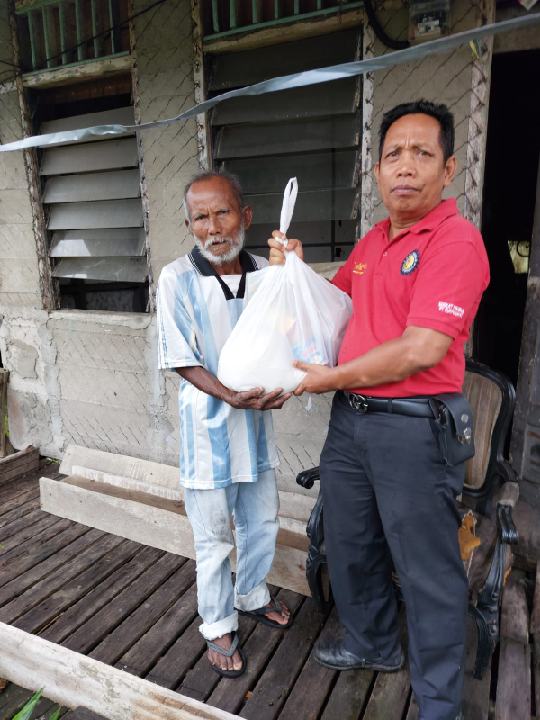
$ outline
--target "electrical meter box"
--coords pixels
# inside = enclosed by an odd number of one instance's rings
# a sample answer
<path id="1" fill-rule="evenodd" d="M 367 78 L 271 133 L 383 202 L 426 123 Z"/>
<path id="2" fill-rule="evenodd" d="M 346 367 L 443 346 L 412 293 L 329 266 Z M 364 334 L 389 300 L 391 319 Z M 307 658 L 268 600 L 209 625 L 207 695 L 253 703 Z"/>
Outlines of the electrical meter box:
<path id="1" fill-rule="evenodd" d="M 450 0 L 409 0 L 409 38 L 411 43 L 418 43 L 423 41 L 436 39 L 448 33 L 449 29 Z"/>

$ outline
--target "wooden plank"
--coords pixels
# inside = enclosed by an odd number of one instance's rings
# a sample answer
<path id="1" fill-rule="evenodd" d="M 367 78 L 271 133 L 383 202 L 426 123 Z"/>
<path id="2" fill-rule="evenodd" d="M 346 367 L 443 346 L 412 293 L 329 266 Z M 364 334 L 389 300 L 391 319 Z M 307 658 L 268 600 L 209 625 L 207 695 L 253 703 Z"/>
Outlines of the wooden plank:
<path id="1" fill-rule="evenodd" d="M 355 670 L 340 673 L 320 720 L 356 720 L 360 717 L 360 713 L 365 704 L 374 680 L 375 672 L 368 670 Z"/>
<path id="2" fill-rule="evenodd" d="M 20 518 L 31 511 L 39 508 L 39 489 L 35 486 L 20 494 L 16 498 L 0 504 L 0 528 Z"/>
<path id="3" fill-rule="evenodd" d="M 29 689 L 10 683 L 0 697 L 0 717 L 4 720 L 11 720 L 14 715 L 23 707 L 33 694 Z M 42 697 L 35 709 L 32 717 L 38 720 L 43 720 L 48 716 L 48 712 L 55 707 L 55 704 L 46 698 Z"/>
<path id="4" fill-rule="evenodd" d="M 254 126 L 244 125 L 227 125 L 220 128 L 217 134 L 215 146 L 215 157 L 219 160 L 248 157 L 272 156 L 285 153 L 293 154 L 330 148 L 353 148 L 358 144 L 359 132 L 359 121 L 356 115 L 347 115 L 328 118 L 310 120 L 308 127 L 302 122 L 295 122 L 274 124 L 270 123 L 261 123 Z M 264 144 L 260 139 L 264 137 Z"/>
<path id="5" fill-rule="evenodd" d="M 32 537 L 53 525 L 58 521 L 58 518 L 44 513 L 39 509 L 32 511 L 11 524 L 0 531 L 0 557 L 5 554 L 13 548 L 18 547 L 27 540 Z M 9 532 L 13 529 L 12 533 Z"/>
<path id="6" fill-rule="evenodd" d="M 129 53 L 114 57 L 101 59 L 86 63 L 25 74 L 22 79 L 23 86 L 35 88 L 56 87 L 76 82 L 94 79 L 101 79 L 106 76 L 124 75 L 132 69 L 132 59 Z"/>
<path id="7" fill-rule="evenodd" d="M 54 572 L 45 576 L 22 594 L 12 600 L 0 609 L 0 621 L 13 623 L 16 619 L 56 591 L 60 586 L 64 586 L 71 580 L 79 575 L 87 567 L 96 562 L 113 547 L 120 543 L 123 539 L 113 536 L 104 536 L 100 532 L 91 530 L 68 546 L 67 550 L 74 554 L 77 547 L 79 551 L 76 555 L 56 568 Z M 39 566 L 25 573 L 26 579 L 34 573 L 42 573 L 44 564 L 51 561 L 58 562 L 59 555 L 56 555 L 46 561 Z M 0 597 L 4 595 L 7 588 L 9 592 L 17 592 L 12 583 L 8 583 L 0 592 Z M 66 550 L 64 550 L 60 557 L 64 557 Z"/>
<path id="8" fill-rule="evenodd" d="M 7 580 L 18 576 L 60 550 L 72 540 L 88 531 L 86 527 L 75 524 L 68 520 L 55 518 L 56 522 L 32 537 L 32 541 L 16 546 L 0 557 L 0 567 Z"/>
<path id="9" fill-rule="evenodd" d="M 39 450 L 31 446 L 3 458 L 0 458 L 0 484 L 10 481 L 18 477 L 35 470 L 39 467 L 40 458 L 39 454 Z"/>
<path id="10" fill-rule="evenodd" d="M 140 197 L 140 178 L 138 169 L 121 170 L 99 173 L 90 173 L 75 175 L 52 176 L 47 180 L 43 195 L 43 202 L 47 203 L 80 202 L 110 200 L 111 198 L 120 199 Z"/>
<path id="11" fill-rule="evenodd" d="M 287 630 L 281 643 L 269 663 L 262 677 L 256 685 L 251 696 L 241 710 L 240 715 L 251 720 L 272 720 L 278 716 L 287 698 L 287 689 L 291 684 L 291 680 L 298 676 L 315 640 L 324 624 L 324 620 L 313 602 L 305 601 L 295 617 L 292 627 Z"/>
<path id="12" fill-rule="evenodd" d="M 191 664 L 191 668 L 185 675 L 181 683 L 175 690 L 188 696 L 205 702 L 219 682 L 219 677 L 211 667 L 207 659 L 206 644 L 204 643 L 202 650 L 198 656 L 191 651 L 192 659 Z M 241 644 L 244 645 L 256 627 L 256 621 L 251 618 L 243 618 L 238 630 Z M 196 642 L 193 649 L 200 648 L 200 643 Z"/>
<path id="13" fill-rule="evenodd" d="M 533 679 L 535 708 L 540 709 L 540 634 L 534 634 L 532 640 L 532 644 L 533 660 L 532 667 Z"/>
<path id="14" fill-rule="evenodd" d="M 52 621 L 39 635 L 52 642 L 61 643 L 68 635 L 72 634 L 85 622 L 114 600 L 114 598 L 134 582 L 138 581 L 139 577 L 163 556 L 162 552 L 154 548 L 148 547 L 141 547 L 134 557 L 111 574 L 77 602 Z"/>
<path id="15" fill-rule="evenodd" d="M 419 720 L 419 709 L 414 696 L 411 695 L 410 703 L 405 720 Z M 470 715 L 471 719 L 472 718 L 477 716 Z"/>
<path id="16" fill-rule="evenodd" d="M 0 486 L 0 505 L 3 505 L 4 502 L 10 500 L 27 491 L 36 485 L 36 477 L 23 477 Z"/>
<path id="17" fill-rule="evenodd" d="M 187 672 L 181 684 L 176 688 L 178 692 L 181 692 L 196 699 L 207 701 L 207 699 L 219 682 L 219 677 L 210 666 L 207 657 L 206 648 L 205 644 L 199 658 L 196 663 L 192 663 L 192 669 Z M 257 621 L 250 617 L 241 617 L 238 630 L 241 644 L 245 646 L 249 638 L 258 625 Z M 269 585 L 270 594 L 276 595 L 276 589 Z M 277 630 L 277 634 L 281 635 L 281 631 Z M 248 658 L 248 672 L 250 663 Z"/>
<path id="18" fill-rule="evenodd" d="M 110 720 L 124 720 L 131 717 L 140 720 L 232 720 L 234 716 L 175 693 L 112 667 L 4 624 L 0 624 L 0 675 L 15 683 L 34 689 L 43 687 L 45 696 L 66 707 L 90 707 L 98 714 L 103 714 Z"/>
<path id="19" fill-rule="evenodd" d="M 344 115 L 355 113 L 357 104 L 356 91 L 357 82 L 355 78 L 348 78 L 328 83 L 323 93 L 318 86 L 302 87 L 259 96 L 234 98 L 218 105 L 211 111 L 211 126 L 246 123 L 267 123 L 270 119 L 274 122 L 297 120 L 310 121 L 315 118 Z M 261 136 L 259 140 L 264 148 L 264 141 Z"/>
<path id="20" fill-rule="evenodd" d="M 98 715 L 89 709 L 81 707 L 78 707 L 62 716 L 64 720 L 107 720 L 106 716 Z"/>
<path id="21" fill-rule="evenodd" d="M 535 698 L 535 704 L 537 715 L 540 711 L 540 562 L 536 566 L 534 595 L 530 623 L 530 630 L 532 637 L 533 648 L 532 646 L 533 656 L 532 670 L 533 676 L 533 683 Z"/>
<path id="22" fill-rule="evenodd" d="M 395 718 L 397 720 L 402 717 L 409 695 L 409 676 L 407 668 L 405 668 L 395 673 L 379 673 L 376 678 L 371 695 L 367 704 L 363 720 L 389 720 Z"/>
<path id="23" fill-rule="evenodd" d="M 113 665 L 132 647 L 135 642 L 151 629 L 177 600 L 195 581 L 195 562 L 182 559 L 182 565 L 158 588 L 148 598 L 146 602 L 135 610 L 123 623 L 112 631 L 95 649 L 91 651 L 90 656 L 103 662 Z M 134 656 L 136 663 L 140 657 L 135 652 Z"/>
<path id="24" fill-rule="evenodd" d="M 501 635 L 499 661 L 499 670 L 496 697 L 495 720 L 513 720 L 517 718 L 529 718 L 531 714 L 531 675 L 530 648 L 528 642 L 528 627 L 527 604 L 524 584 L 518 573 L 513 572 L 504 591 L 502 601 L 501 624 Z"/>
<path id="25" fill-rule="evenodd" d="M 233 680 L 227 679 L 221 679 L 206 702 L 233 713 L 239 712 L 246 699 L 246 695 L 255 684 L 263 672 L 275 649 L 284 638 L 284 634 L 289 632 L 289 629 L 282 631 L 272 629 L 258 623 L 243 646 L 248 658 L 248 666 L 246 672 L 239 678 Z M 303 596 L 288 590 L 280 590 L 276 597 L 284 602 L 294 615 L 303 602 Z M 243 631 L 245 618 L 241 618 L 241 628 Z"/>
<path id="26" fill-rule="evenodd" d="M 116 139 L 72 146 L 64 146 L 44 150 L 40 171 L 41 175 L 52 175 L 83 172 L 88 172 L 119 168 L 138 167 L 138 160 L 137 147 L 135 138 Z"/>
<path id="27" fill-rule="evenodd" d="M 40 562 L 31 566 L 28 570 L 17 573 L 18 561 L 16 560 L 13 565 L 13 571 L 10 566 L 10 573 L 8 581 L 0 591 L 0 604 L 4 604 L 31 587 L 42 578 L 50 574 L 96 539 L 103 534 L 95 533 L 89 537 L 85 537 L 88 533 L 88 527 L 71 525 L 68 529 L 64 531 L 62 541 L 63 546 L 61 554 L 55 554 Z"/>
<path id="28" fill-rule="evenodd" d="M 169 689 L 180 688 L 185 675 L 194 665 L 206 649 L 206 644 L 199 630 L 202 620 L 197 616 L 181 635 L 159 660 L 147 675 L 147 679 Z"/>
<path id="29" fill-rule="evenodd" d="M 179 597 L 142 637 L 124 654 L 115 665 L 121 669 L 144 678 L 150 669 L 155 664 L 176 638 L 180 636 L 197 615 L 197 590 L 194 582 L 185 592 L 181 593 Z M 192 652 L 191 646 L 184 643 L 184 653 Z"/>
<path id="30" fill-rule="evenodd" d="M 60 482 L 42 478 L 40 482 L 42 507 L 50 512 L 139 542 L 194 559 L 193 535 L 189 521 L 182 511 L 182 505 L 148 494 L 72 477 Z M 270 583 L 308 595 L 309 589 L 305 574 L 307 539 L 303 525 L 298 533 L 280 529 L 273 566 L 268 578 Z M 232 561 L 234 567 L 235 558 L 233 552 Z"/>
<path id="31" fill-rule="evenodd" d="M 124 540 L 110 551 L 93 563 L 77 576 L 76 582 L 61 585 L 54 593 L 17 619 L 13 624 L 21 629 L 29 632 L 38 633 L 42 628 L 47 626 L 55 617 L 75 603 L 88 592 L 92 591 L 98 584 L 126 562 L 130 561 L 139 548 L 136 543 Z"/>
<path id="32" fill-rule="evenodd" d="M 280 720 L 297 720 L 301 718 L 305 720 L 318 720 L 320 714 L 332 685 L 338 674 L 336 671 L 323 667 L 310 656 L 301 671 L 279 716 Z M 339 621 L 335 610 L 328 619 L 321 633 L 321 641 L 328 636 L 335 638 L 339 630 Z"/>
<path id="33" fill-rule="evenodd" d="M 158 561 L 143 572 L 134 582 L 113 598 L 109 604 L 103 607 L 89 618 L 73 633 L 63 641 L 63 645 L 78 652 L 87 653 L 94 648 L 109 633 L 122 624 L 130 614 L 136 611 L 156 589 L 161 587 L 173 573 L 185 563 L 184 559 L 171 554 L 164 554 Z M 128 649 L 120 649 L 120 655 Z"/>
<path id="34" fill-rule="evenodd" d="M 463 702 L 463 706 L 466 719 L 477 720 L 488 720 L 490 704 L 491 676 L 491 661 L 482 679 L 475 679 L 473 676 L 477 645 L 477 637 L 474 620 L 468 615 L 467 624 L 467 632 Z"/>

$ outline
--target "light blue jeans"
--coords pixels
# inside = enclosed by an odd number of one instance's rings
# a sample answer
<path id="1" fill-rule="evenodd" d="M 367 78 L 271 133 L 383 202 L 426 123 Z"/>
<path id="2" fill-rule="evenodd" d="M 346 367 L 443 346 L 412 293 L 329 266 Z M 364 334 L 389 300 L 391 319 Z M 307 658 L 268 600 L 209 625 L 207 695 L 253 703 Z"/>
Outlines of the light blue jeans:
<path id="1" fill-rule="evenodd" d="M 271 598 L 266 583 L 266 577 L 272 565 L 278 528 L 279 499 L 274 469 L 260 474 L 257 482 L 240 482 L 221 489 L 202 490 L 184 489 L 185 508 L 193 529 L 197 571 L 198 610 L 203 622 L 199 629 L 206 640 L 213 640 L 238 628 L 238 610 L 252 610 L 265 606 Z M 235 524 L 237 557 L 236 583 L 233 589 L 229 556 L 235 545 L 231 525 L 231 515 Z"/>

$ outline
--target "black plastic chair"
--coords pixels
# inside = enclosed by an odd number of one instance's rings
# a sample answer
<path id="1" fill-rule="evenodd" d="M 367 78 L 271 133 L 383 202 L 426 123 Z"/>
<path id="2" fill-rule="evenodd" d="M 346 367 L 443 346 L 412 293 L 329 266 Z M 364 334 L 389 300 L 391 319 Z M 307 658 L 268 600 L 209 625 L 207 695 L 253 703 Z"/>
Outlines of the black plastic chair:
<path id="1" fill-rule="evenodd" d="M 512 512 L 519 495 L 517 476 L 506 458 L 506 447 L 515 405 L 515 391 L 511 382 L 503 375 L 469 358 L 466 365 L 464 392 L 472 407 L 475 418 L 475 456 L 467 462 L 465 484 L 459 508 L 463 518 L 472 512 L 476 533 L 481 538 L 481 546 L 466 567 L 470 589 L 469 612 L 475 620 L 478 640 L 474 676 L 480 679 L 488 666 L 491 655 L 499 639 L 499 621 L 502 590 L 512 562 L 511 545 L 518 543 L 518 534 L 512 519 Z M 306 565 L 306 574 L 312 596 L 323 611 L 327 612 L 333 602 L 328 572 L 324 540 L 322 496 L 320 492 L 307 523 L 306 531 L 310 541 Z M 319 478 L 319 466 L 297 474 L 296 482 L 309 490 Z M 396 577 L 396 585 L 399 590 L 399 581 Z"/>

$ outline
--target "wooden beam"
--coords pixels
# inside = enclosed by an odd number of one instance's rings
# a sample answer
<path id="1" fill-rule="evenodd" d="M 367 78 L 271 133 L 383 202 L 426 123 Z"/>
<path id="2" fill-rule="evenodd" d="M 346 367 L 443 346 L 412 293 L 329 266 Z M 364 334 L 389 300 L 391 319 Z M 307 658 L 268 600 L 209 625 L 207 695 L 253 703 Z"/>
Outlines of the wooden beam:
<path id="1" fill-rule="evenodd" d="M 154 547 L 190 558 L 195 559 L 192 530 L 182 502 L 170 500 L 147 493 L 92 481 L 80 477 L 70 476 L 62 481 L 40 478 L 41 504 L 42 509 L 60 517 L 65 517 L 80 523 Z M 306 555 L 308 540 L 305 534 L 305 521 L 281 517 L 274 562 L 267 580 L 272 584 L 309 596 L 310 592 L 306 578 Z M 236 559 L 233 552 L 231 560 L 234 569 Z"/>
<path id="2" fill-rule="evenodd" d="M 514 720 L 514 718 L 529 718 L 531 714 L 531 668 L 528 629 L 527 602 L 523 578 L 520 573 L 514 571 L 503 593 L 501 617 L 501 634 L 497 690 L 496 697 L 495 720 Z"/>
<path id="3" fill-rule="evenodd" d="M 0 622 L 0 676 L 16 684 L 31 690 L 44 689 L 44 696 L 65 707 L 74 708 L 82 706 L 110 720 L 125 720 L 130 717 L 139 720 L 233 720 L 238 717 L 164 688 L 120 670 Z"/>
<path id="4" fill-rule="evenodd" d="M 105 76 L 124 73 L 131 70 L 132 62 L 131 56 L 128 53 L 112 57 L 99 59 L 57 68 L 25 74 L 22 79 L 24 87 L 39 88 L 69 84 L 91 79 L 101 78 Z"/>
<path id="5" fill-rule="evenodd" d="M 14 453 L 4 458 L 0 458 L 0 485 L 12 481 L 21 476 L 38 468 L 39 464 L 39 451 L 31 445 L 25 449 Z"/>
<path id="6" fill-rule="evenodd" d="M 228 39 L 204 40 L 204 49 L 205 53 L 215 53 L 232 52 L 256 48 L 274 44 L 278 42 L 296 41 L 301 39 L 359 26 L 364 21 L 364 13 L 362 8 L 347 12 L 343 12 L 327 18 L 318 18 L 310 20 L 302 20 L 291 18 L 291 24 L 277 26 L 249 32 L 243 35 L 236 35 L 232 38 Z"/>

